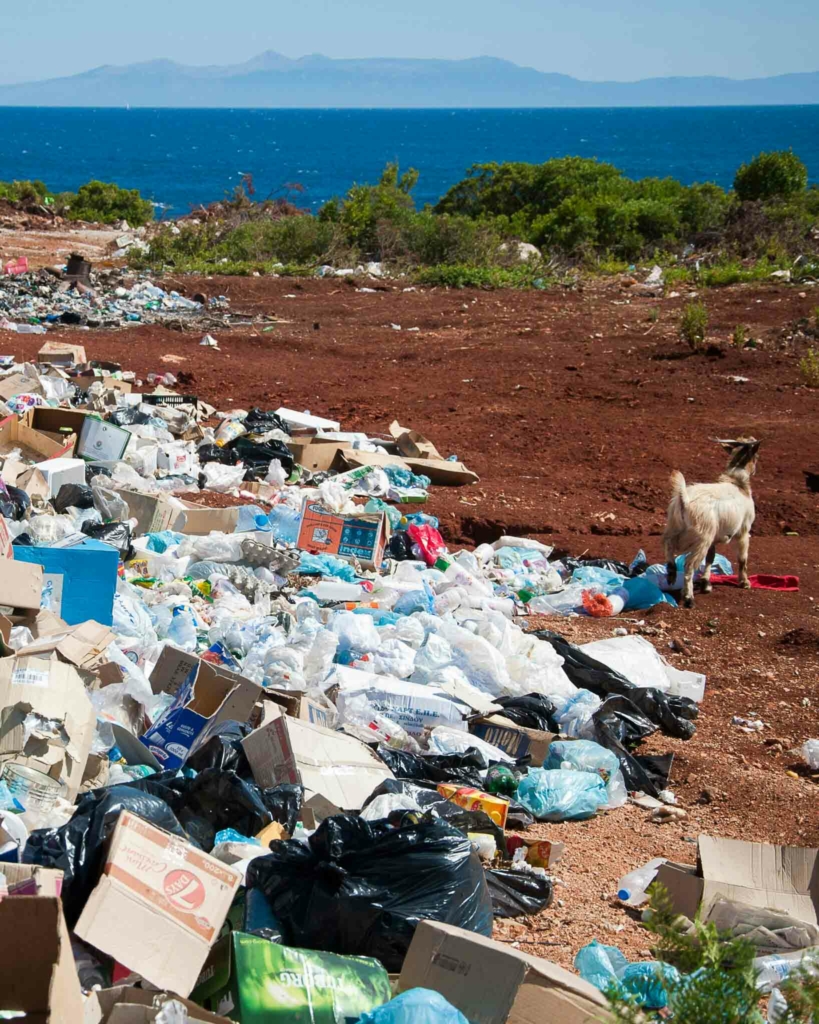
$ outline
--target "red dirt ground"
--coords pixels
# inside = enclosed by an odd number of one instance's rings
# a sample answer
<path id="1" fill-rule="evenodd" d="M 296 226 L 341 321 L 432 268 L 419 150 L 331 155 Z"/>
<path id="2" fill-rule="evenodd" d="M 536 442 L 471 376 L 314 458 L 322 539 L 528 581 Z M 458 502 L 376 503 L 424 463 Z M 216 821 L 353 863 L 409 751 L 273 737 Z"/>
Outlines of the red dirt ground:
<path id="1" fill-rule="evenodd" d="M 786 341 L 788 327 L 819 304 L 819 291 L 786 286 L 736 287 L 707 293 L 711 336 L 725 345 L 738 323 L 762 344 L 755 350 L 726 349 L 718 355 L 693 354 L 677 340 L 677 322 L 686 297 L 659 300 L 629 296 L 615 281 L 593 284 L 578 292 L 407 291 L 380 283 L 375 294 L 358 293 L 350 282 L 261 279 L 177 280 L 165 282 L 185 291 L 229 295 L 235 310 L 274 313 L 286 321 L 266 333 L 246 329 L 217 333 L 222 352 L 198 347 L 199 334 L 144 327 L 114 332 L 62 332 L 85 345 L 89 358 L 114 359 L 138 373 L 183 369 L 196 375 L 192 390 L 220 408 L 285 405 L 338 419 L 345 427 L 385 433 L 392 418 L 427 434 L 445 455 L 455 453 L 482 477 L 479 485 L 457 489 L 434 488 L 428 510 L 440 516 L 447 540 L 456 545 L 495 539 L 501 531 L 530 535 L 574 552 L 630 559 L 641 546 L 658 561 L 670 470 L 680 468 L 690 481 L 713 479 L 725 462 L 712 438 L 752 434 L 764 442 L 754 490 L 759 515 L 751 548 L 751 571 L 798 574 L 802 591 L 783 594 L 717 588 L 690 612 L 665 610 L 633 620 L 551 620 L 548 624 L 578 642 L 611 634 L 617 625 L 645 631 L 673 664 L 705 671 L 709 680 L 696 736 L 686 743 L 654 735 L 645 748 L 676 753 L 671 783 L 688 815 L 686 822 L 657 826 L 632 805 L 586 823 L 536 826 L 536 832 L 566 842 L 555 906 L 530 922 L 498 925 L 498 935 L 568 966 L 580 945 L 596 937 L 638 957 L 648 946 L 647 936 L 613 897 L 619 875 L 658 854 L 691 862 L 699 832 L 803 845 L 819 845 L 818 787 L 797 752 L 806 738 L 819 735 L 819 497 L 807 489 L 803 470 L 819 471 L 819 393 L 800 385 L 797 346 Z M 33 356 L 41 341 L 8 336 L 2 344 L 19 356 Z M 730 719 L 754 714 L 768 723 L 762 734 L 746 735 Z M 802 629 L 800 645 L 781 642 L 794 629 Z"/>

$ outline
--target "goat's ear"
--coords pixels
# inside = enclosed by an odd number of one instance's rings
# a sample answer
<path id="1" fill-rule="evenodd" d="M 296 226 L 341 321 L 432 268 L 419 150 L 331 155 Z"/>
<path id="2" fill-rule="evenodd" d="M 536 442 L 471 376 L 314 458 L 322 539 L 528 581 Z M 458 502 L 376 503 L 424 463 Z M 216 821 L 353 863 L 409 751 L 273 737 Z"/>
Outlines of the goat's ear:
<path id="1" fill-rule="evenodd" d="M 713 440 L 723 448 L 727 452 L 731 455 L 740 444 L 737 440 L 713 438 Z"/>

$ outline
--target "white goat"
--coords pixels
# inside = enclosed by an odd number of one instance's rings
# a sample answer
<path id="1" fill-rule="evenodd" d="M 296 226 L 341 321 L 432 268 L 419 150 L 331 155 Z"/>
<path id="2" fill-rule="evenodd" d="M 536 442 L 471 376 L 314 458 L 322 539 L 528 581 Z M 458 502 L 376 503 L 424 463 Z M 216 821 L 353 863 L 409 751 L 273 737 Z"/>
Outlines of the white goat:
<path id="1" fill-rule="evenodd" d="M 673 496 L 668 508 L 667 526 L 663 538 L 669 584 L 673 586 L 677 577 L 676 556 L 686 553 L 682 599 L 686 608 L 693 607 L 693 577 L 700 564 L 705 560 L 703 579 L 705 593 L 711 593 L 711 569 L 717 546 L 737 540 L 740 586 L 750 587 L 747 570 L 750 532 L 755 516 L 755 507 L 751 492 L 751 476 L 755 473 L 759 442 L 754 438 L 718 441 L 731 455 L 727 469 L 716 483 L 687 486 L 682 473 L 675 471 L 671 478 Z"/>

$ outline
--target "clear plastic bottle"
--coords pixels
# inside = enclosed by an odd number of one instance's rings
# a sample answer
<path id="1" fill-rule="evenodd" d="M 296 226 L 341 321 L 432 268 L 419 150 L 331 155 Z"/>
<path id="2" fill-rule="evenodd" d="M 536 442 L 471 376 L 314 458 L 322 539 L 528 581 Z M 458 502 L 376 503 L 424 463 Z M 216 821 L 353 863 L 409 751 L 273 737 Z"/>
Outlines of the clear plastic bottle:
<path id="1" fill-rule="evenodd" d="M 666 862 L 667 858 L 656 858 L 639 868 L 623 876 L 618 883 L 617 897 L 629 906 L 636 907 L 640 906 L 648 900 L 646 891 L 655 877 L 660 866 Z"/>
<path id="2" fill-rule="evenodd" d="M 802 958 L 801 951 L 793 956 L 786 956 L 775 954 L 768 955 L 756 958 L 753 963 L 754 969 L 758 972 L 756 982 L 758 988 L 763 994 L 767 994 L 786 980 L 791 972 L 799 969 Z"/>
<path id="3" fill-rule="evenodd" d="M 275 539 L 281 543 L 294 544 L 297 540 L 301 516 L 301 512 L 284 504 L 274 506 L 270 513 L 269 522 Z"/>
<path id="4" fill-rule="evenodd" d="M 262 509 L 257 506 L 248 505 L 239 507 L 237 523 L 233 533 L 241 533 L 253 531 L 259 531 L 270 532 L 272 528 L 268 516 Z"/>

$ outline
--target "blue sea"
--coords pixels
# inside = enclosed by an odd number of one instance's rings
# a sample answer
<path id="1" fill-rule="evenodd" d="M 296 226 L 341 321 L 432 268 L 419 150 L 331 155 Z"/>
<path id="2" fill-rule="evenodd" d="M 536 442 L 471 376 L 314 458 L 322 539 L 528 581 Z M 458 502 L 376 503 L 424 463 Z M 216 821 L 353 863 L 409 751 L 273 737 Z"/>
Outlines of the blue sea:
<path id="1" fill-rule="evenodd" d="M 493 161 L 542 161 L 556 156 L 577 155 L 610 161 L 630 176 L 672 176 L 686 183 L 712 181 L 729 188 L 736 168 L 762 150 L 792 148 L 807 164 L 812 181 L 819 182 L 819 106 L 796 107 L 412 110 L 228 110 L 0 108 L 0 179 L 42 179 L 54 191 L 74 190 L 89 179 L 114 181 L 123 187 L 136 188 L 173 215 L 186 214 L 193 205 L 221 199 L 247 174 L 253 175 L 257 198 L 286 195 L 313 210 L 354 183 L 374 182 L 388 160 L 421 171 L 415 197 L 418 204 L 433 203 L 475 163 Z"/>

